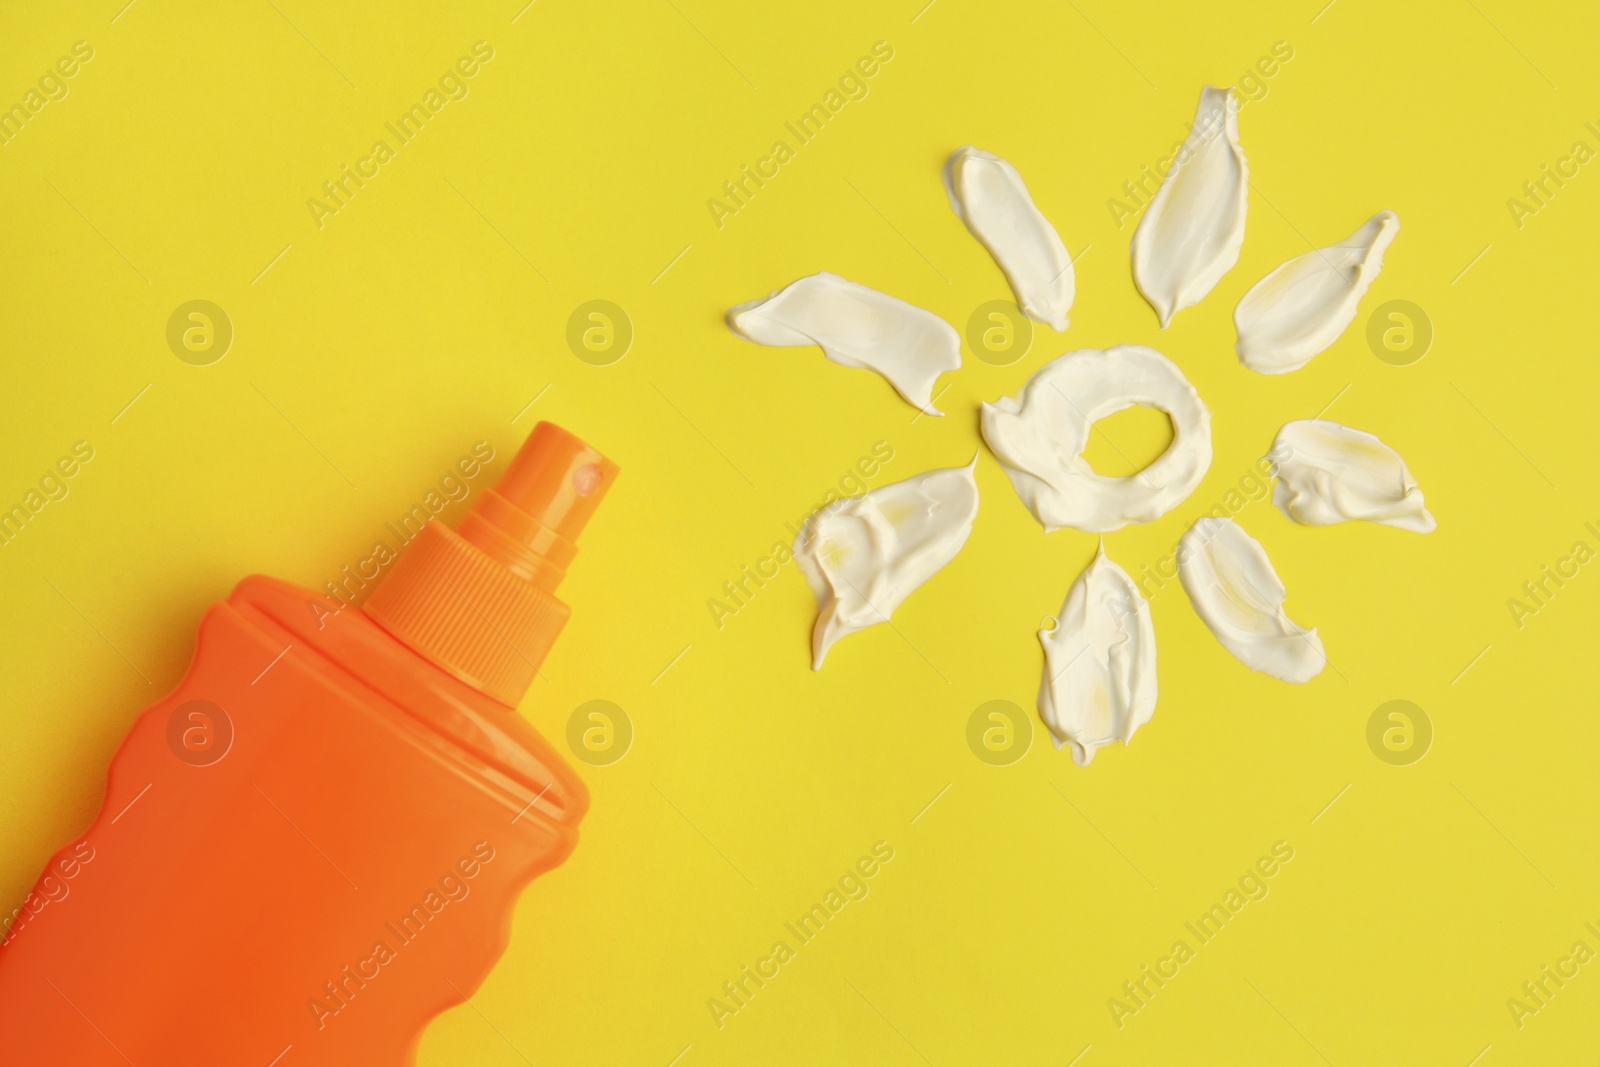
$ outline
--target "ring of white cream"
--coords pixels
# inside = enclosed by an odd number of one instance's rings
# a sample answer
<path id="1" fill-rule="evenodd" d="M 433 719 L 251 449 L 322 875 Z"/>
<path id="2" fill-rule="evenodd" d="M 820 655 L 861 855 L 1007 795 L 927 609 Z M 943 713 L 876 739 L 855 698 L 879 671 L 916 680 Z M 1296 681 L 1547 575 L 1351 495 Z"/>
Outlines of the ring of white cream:
<path id="1" fill-rule="evenodd" d="M 1131 523 L 1154 521 L 1187 498 L 1206 473 L 1212 458 L 1209 412 L 1195 390 L 1176 365 L 1155 350 L 1139 345 L 1120 345 L 1106 350 L 1082 349 L 1060 357 L 1038 370 L 1018 396 L 983 404 L 982 425 L 984 439 L 1004 467 L 1019 496 L 1048 532 L 1066 526 L 1092 532 L 1110 532 Z M 1175 435 L 1167 450 L 1145 470 L 1123 478 L 1096 474 L 1083 455 L 1095 421 L 1137 404 L 1158 409 L 1169 415 Z"/>

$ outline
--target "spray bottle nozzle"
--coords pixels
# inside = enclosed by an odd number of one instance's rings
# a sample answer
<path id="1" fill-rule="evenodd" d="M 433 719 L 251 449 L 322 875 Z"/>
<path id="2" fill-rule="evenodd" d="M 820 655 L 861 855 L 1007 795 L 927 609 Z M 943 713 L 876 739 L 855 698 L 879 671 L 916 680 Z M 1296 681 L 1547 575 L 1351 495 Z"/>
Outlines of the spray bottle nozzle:
<path id="1" fill-rule="evenodd" d="M 575 541 L 617 475 L 620 468 L 583 441 L 553 423 L 541 422 L 536 426 L 495 486 L 483 494 L 457 528 L 459 534 L 518 575 L 553 593 L 576 551 Z"/>
<path id="2" fill-rule="evenodd" d="M 566 620 L 568 608 L 553 595 L 577 551 L 575 541 L 619 472 L 618 466 L 578 438 L 552 423 L 540 422 L 525 441 L 494 488 L 485 491 L 453 532 L 436 521 L 426 524 L 362 608 L 367 615 L 414 650 L 506 704 L 514 705 L 522 696 Z"/>

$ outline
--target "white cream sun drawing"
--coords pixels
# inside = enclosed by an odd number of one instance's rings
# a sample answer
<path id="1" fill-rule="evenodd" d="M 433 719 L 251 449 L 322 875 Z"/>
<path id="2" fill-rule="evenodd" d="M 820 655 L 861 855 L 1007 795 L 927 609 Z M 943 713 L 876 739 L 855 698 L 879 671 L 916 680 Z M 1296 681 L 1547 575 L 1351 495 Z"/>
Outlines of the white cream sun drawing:
<path id="1" fill-rule="evenodd" d="M 1108 555 L 1105 537 L 1128 525 L 1155 522 L 1189 498 L 1211 466 L 1211 412 L 1176 362 L 1149 346 L 1120 344 L 1069 351 L 1041 366 L 1017 394 L 981 404 L 981 437 L 1027 509 L 1047 532 L 1068 527 L 1102 535 L 1098 551 L 1039 634 L 1044 659 L 1037 709 L 1054 742 L 1082 767 L 1113 740 L 1125 744 L 1153 715 L 1157 701 L 1156 636 L 1149 605 L 1128 573 Z M 792 552 L 819 605 L 811 642 L 814 671 L 837 640 L 880 622 L 962 551 L 980 504 L 973 459 L 965 466 L 933 470 L 829 505 L 813 514 L 795 538 Z M 1237 262 L 1245 235 L 1249 173 L 1237 126 L 1237 102 L 1226 89 L 1203 89 L 1190 133 L 1135 230 L 1130 249 L 1133 280 L 1165 329 L 1178 311 L 1199 303 Z M 861 283 L 823 272 L 731 309 L 728 324 L 739 337 L 768 346 L 819 346 L 833 363 L 879 373 L 905 400 L 929 415 L 938 375 L 960 369 L 960 334 L 938 316 Z M 1226 650 L 1251 669 L 1292 684 L 1309 682 L 1328 664 L 1321 637 L 1285 612 L 1286 589 L 1262 545 L 1220 507 L 1194 521 L 1177 543 L 1180 582 L 1200 618 Z M 1291 373 L 1331 346 L 1350 324 L 1400 225 L 1394 213 L 1380 210 L 1352 232 L 1285 262 L 1247 290 L 1234 314 L 1240 364 L 1261 375 Z M 1263 462 L 1276 478 L 1272 500 L 1287 518 L 1306 527 L 1365 520 L 1423 534 L 1437 526 L 1403 458 L 1371 433 L 1318 418 L 1284 424 Z M 941 175 L 952 210 L 1003 271 L 1023 315 L 1064 332 L 1076 290 L 1071 256 L 1014 166 L 998 155 L 966 145 L 952 153 Z M 1173 439 L 1163 454 L 1143 470 L 1121 478 L 1096 473 L 1083 455 L 1094 422 L 1135 405 L 1158 409 L 1172 421 Z"/>

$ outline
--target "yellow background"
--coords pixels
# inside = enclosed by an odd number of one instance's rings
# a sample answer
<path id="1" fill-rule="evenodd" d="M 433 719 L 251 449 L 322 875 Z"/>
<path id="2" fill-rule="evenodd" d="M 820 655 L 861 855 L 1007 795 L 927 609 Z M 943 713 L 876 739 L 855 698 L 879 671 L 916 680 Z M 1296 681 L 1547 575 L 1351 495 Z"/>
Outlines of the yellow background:
<path id="1" fill-rule="evenodd" d="M 1591 963 L 1519 1030 L 1505 1002 L 1600 923 L 1595 642 L 1600 566 L 1590 564 L 1519 630 L 1505 603 L 1600 521 L 1594 447 L 1597 166 L 1591 162 L 1519 229 L 1505 203 L 1600 124 L 1592 6 L 1481 1 L 1200 4 L 733 4 L 703 0 L 408 5 L 79 1 L 10 7 L 0 19 L 0 99 L 9 105 L 80 38 L 96 55 L 1 153 L 0 502 L 9 508 L 78 439 L 96 456 L 0 555 L 5 621 L 0 759 L 0 905 L 19 903 L 47 856 L 97 810 L 106 764 L 135 713 L 181 677 L 201 611 L 250 571 L 317 586 L 357 559 L 480 437 L 506 459 L 537 418 L 559 420 L 623 466 L 563 591 L 576 613 L 522 711 L 560 746 L 573 708 L 602 697 L 626 709 L 637 737 L 620 763 L 581 770 L 595 797 L 579 850 L 520 900 L 512 946 L 481 992 L 428 1029 L 420 1063 L 976 1063 L 1567 1064 L 1593 1055 L 1600 1032 L 1600 963 Z M 1372 525 L 1298 528 L 1265 502 L 1240 512 L 1285 579 L 1291 616 L 1321 630 L 1332 668 L 1302 688 L 1248 672 L 1206 632 L 1175 583 L 1154 596 L 1162 697 L 1152 723 L 1081 770 L 1039 736 L 1014 766 L 986 766 L 966 746 L 968 715 L 993 698 L 1032 708 L 1042 658 L 1034 632 L 1096 549 L 1088 533 L 1042 534 L 987 453 L 978 458 L 981 510 L 966 549 L 883 625 L 840 643 L 819 675 L 807 670 L 812 598 L 792 565 L 719 629 L 706 605 L 881 440 L 895 452 L 873 485 L 968 461 L 979 444 L 976 412 L 1063 350 L 1150 343 L 1180 363 L 1213 411 L 1215 462 L 1195 495 L 1161 521 L 1107 535 L 1107 551 L 1136 575 L 1244 475 L 1283 422 L 1319 412 L 1379 435 L 1407 458 L 1441 527 L 1426 537 Z M 930 308 L 963 331 L 974 307 L 1010 295 L 997 268 L 951 213 L 938 178 L 946 154 L 968 142 L 1009 157 L 1078 260 L 1073 324 L 1006 368 L 973 359 L 942 380 L 944 419 L 920 418 L 876 376 L 827 363 L 815 349 L 759 349 L 726 331 L 724 309 L 824 268 Z M 1164 333 L 1130 283 L 1127 242 L 1105 203 L 1185 132 L 1202 84 L 1233 85 L 1280 40 L 1295 52 L 1239 116 L 1254 189 L 1240 264 Z M 1403 227 L 1354 326 L 1301 372 L 1257 377 L 1236 364 L 1230 311 L 1246 288 L 1283 259 L 1342 237 L 1384 207 Z M 871 887 L 719 1031 L 706 1004 L 879 839 L 896 850 Z M 705 204 L 879 40 L 895 49 L 870 86 L 720 230 Z M 495 57 L 345 208 L 318 228 L 305 204 L 480 39 Z M 1120 1030 L 1106 1005 L 1280 839 L 1296 850 L 1269 887 Z M 1370 311 L 1390 298 L 1421 305 L 1437 330 L 1431 352 L 1411 367 L 1380 363 L 1364 340 Z M 224 307 L 237 334 L 225 359 L 204 368 L 179 362 L 164 341 L 172 309 L 198 297 Z M 637 335 L 620 363 L 591 367 L 565 344 L 568 314 L 593 298 L 626 308 Z M 1367 748 L 1367 718 L 1388 699 L 1416 701 L 1436 730 L 1424 760 L 1394 768 Z M 1148 425 L 1108 424 L 1124 451 L 1149 451 Z"/>

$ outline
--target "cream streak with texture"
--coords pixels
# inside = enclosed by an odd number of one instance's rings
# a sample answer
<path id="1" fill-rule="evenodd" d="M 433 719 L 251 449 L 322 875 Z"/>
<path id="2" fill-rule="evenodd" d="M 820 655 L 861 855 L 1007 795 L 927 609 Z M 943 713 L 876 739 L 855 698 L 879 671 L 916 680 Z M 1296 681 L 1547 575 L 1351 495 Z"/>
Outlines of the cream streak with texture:
<path id="1" fill-rule="evenodd" d="M 1191 131 L 1136 229 L 1131 248 L 1134 283 L 1156 311 L 1164 329 L 1175 313 L 1201 300 L 1237 261 L 1243 239 L 1247 209 L 1248 169 L 1237 131 L 1237 103 L 1226 89 L 1204 88 Z"/>
<path id="2" fill-rule="evenodd" d="M 1299 369 L 1338 339 L 1356 315 L 1359 302 L 1382 268 L 1384 252 L 1399 231 L 1398 217 L 1391 211 L 1382 211 L 1340 243 L 1308 252 L 1283 263 L 1251 288 L 1240 301 L 1234 315 L 1239 360 L 1249 368 L 1264 374 L 1280 374 Z"/>
<path id="3" fill-rule="evenodd" d="M 1075 276 L 1070 255 L 1055 229 L 1035 205 L 1019 173 L 1007 160 L 967 145 L 950 156 L 944 169 L 944 183 L 952 208 L 990 253 L 1006 276 L 1022 311 L 1034 320 L 1048 324 L 1057 331 L 1066 330 L 1075 292 Z"/>
<path id="4" fill-rule="evenodd" d="M 935 469 L 862 495 L 844 498 L 815 513 L 802 528 L 793 545 L 793 554 L 817 601 L 818 613 L 813 633 L 813 670 L 819 670 L 831 646 L 842 637 L 887 620 L 906 598 L 948 563 L 967 541 L 979 505 L 974 463 L 959 468 Z"/>
<path id="5" fill-rule="evenodd" d="M 1272 502 L 1290 518 L 1307 526 L 1323 526 L 1354 520 L 1370 521 L 1420 533 L 1432 532 L 1438 524 L 1424 504 L 1423 494 L 1401 456 L 1372 434 L 1326 420 L 1301 420 L 1288 423 L 1278 433 L 1271 455 L 1287 457 L 1278 462 Z"/>
<path id="6" fill-rule="evenodd" d="M 732 332 L 755 343 L 772 346 L 819 345 L 828 359 L 844 366 L 873 370 L 885 377 L 906 401 L 932 415 L 943 414 L 932 407 L 932 387 L 939 374 L 960 367 L 960 336 L 954 328 L 931 312 L 826 271 L 800 279 L 769 296 L 735 306 L 725 316 Z"/>
<path id="7" fill-rule="evenodd" d="M 1318 675 L 1326 664 L 1326 655 L 1315 628 L 1308 630 L 1289 619 L 1282 606 L 1287 592 L 1261 545 L 1231 520 L 1202 516 L 1180 540 L 1178 555 L 1181 583 L 1202 620 L 1228 651 L 1250 668 L 1291 683 L 1303 683 Z"/>
<path id="8" fill-rule="evenodd" d="M 1155 633 L 1149 608 L 1127 572 L 1106 557 L 1103 542 L 1094 560 L 1072 584 L 1052 628 L 1041 629 L 1039 636 L 1046 657 L 1038 699 L 1039 712 L 1058 748 L 1069 744 L 1075 764 L 1086 767 L 1098 749 L 1118 740 L 1126 746 L 1135 731 L 1152 717 L 1157 697 Z"/>

